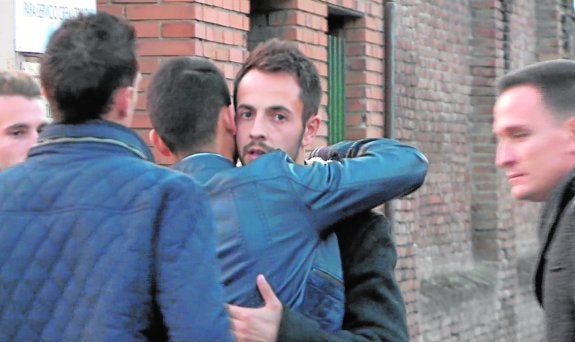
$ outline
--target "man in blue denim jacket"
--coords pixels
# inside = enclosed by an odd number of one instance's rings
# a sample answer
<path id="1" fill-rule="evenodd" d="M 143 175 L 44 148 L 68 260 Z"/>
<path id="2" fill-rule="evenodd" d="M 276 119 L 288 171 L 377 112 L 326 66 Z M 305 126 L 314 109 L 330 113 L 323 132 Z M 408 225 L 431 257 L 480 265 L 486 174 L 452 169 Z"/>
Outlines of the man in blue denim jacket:
<path id="1" fill-rule="evenodd" d="M 205 193 L 185 176 L 154 164 L 145 142 L 129 129 L 137 96 L 138 75 L 133 28 L 125 21 L 104 12 L 67 20 L 52 36 L 41 64 L 41 79 L 57 123 L 46 128 L 26 161 L 0 173 L 0 341 L 7 341 L 221 341 L 232 340 L 229 319 L 224 307 L 224 295 L 216 262 L 213 217 Z"/>
<path id="2" fill-rule="evenodd" d="M 149 88 L 148 104 L 154 128 L 150 138 L 161 152 L 168 155 L 173 153 L 181 161 L 174 167 L 190 174 L 206 186 L 216 213 L 218 236 L 218 253 L 228 300 L 236 305 L 257 306 L 263 304 L 253 283 L 258 273 L 264 273 L 283 303 L 319 321 L 323 328 L 331 331 L 340 329 L 343 315 L 343 289 L 341 282 L 341 262 L 335 237 L 325 228 L 342 218 L 375 206 L 388 199 L 411 192 L 422 183 L 427 167 L 426 159 L 416 150 L 393 141 L 382 139 L 339 144 L 332 152 L 350 151 L 359 158 L 328 164 L 324 163 L 306 167 L 295 164 L 285 152 L 268 150 L 266 154 L 244 167 L 238 168 L 233 165 L 235 121 L 229 107 L 229 93 L 223 77 L 216 67 L 207 60 L 180 58 L 168 62 L 155 74 Z"/>

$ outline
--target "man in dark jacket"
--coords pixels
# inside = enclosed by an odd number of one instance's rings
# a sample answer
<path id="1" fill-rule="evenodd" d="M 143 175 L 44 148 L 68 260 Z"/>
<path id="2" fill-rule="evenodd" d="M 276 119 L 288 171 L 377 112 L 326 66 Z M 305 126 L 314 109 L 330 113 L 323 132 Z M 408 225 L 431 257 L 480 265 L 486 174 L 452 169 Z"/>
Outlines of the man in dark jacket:
<path id="1" fill-rule="evenodd" d="M 496 165 L 504 169 L 514 198 L 545 203 L 539 230 L 540 245 L 539 258 L 535 276 L 535 295 L 545 312 L 547 341 L 575 341 L 575 203 L 575 61 L 555 60 L 535 64 L 510 73 L 499 81 L 499 95 L 494 107 L 494 117 L 493 130 L 498 139 Z"/>
<path id="2" fill-rule="evenodd" d="M 342 330 L 332 334 L 327 334 L 311 321 L 284 308 L 278 340 L 304 340 L 308 341 L 365 340 L 407 341 L 408 337 L 404 303 L 394 276 L 395 250 L 385 218 L 376 213 L 365 213 L 338 224 L 335 228 L 341 248 L 345 284 L 346 308 Z M 309 59 L 301 54 L 286 53 L 285 45 L 269 42 L 252 52 L 236 77 L 234 83 L 234 98 L 238 119 L 238 136 L 236 140 L 242 161 L 249 162 L 259 153 L 252 146 L 265 150 L 265 146 L 284 146 L 292 151 L 292 156 L 299 164 L 304 162 L 304 147 L 309 146 L 319 126 L 319 101 L 315 102 L 300 94 L 300 101 L 291 101 L 293 94 L 309 93 L 310 84 L 300 77 L 297 65 Z M 277 306 L 266 306 L 261 309 L 236 308 L 232 306 L 230 310 L 235 329 L 243 329 L 247 339 L 264 331 L 273 332 L 278 329 L 269 319 L 271 311 L 277 310 Z M 303 130 L 296 126 L 294 130 L 297 134 L 290 136 L 283 134 L 284 129 L 269 118 L 282 118 L 286 115 L 286 121 L 291 122 L 294 113 L 303 113 Z M 375 248 L 374 241 L 383 242 L 382 246 Z M 290 80 L 297 80 L 298 87 L 294 88 Z M 365 240 L 367 233 L 372 239 Z M 278 137 L 284 137 L 283 143 Z M 257 321 L 264 323 L 258 326 Z"/>
<path id="3" fill-rule="evenodd" d="M 0 173 L 0 341 L 139 341 L 143 340 L 208 341 L 226 341 L 232 339 L 216 262 L 212 215 L 204 193 L 185 176 L 154 164 L 150 151 L 137 134 L 127 128 L 132 119 L 137 97 L 138 76 L 133 27 L 123 20 L 105 13 L 97 13 L 66 20 L 52 35 L 41 64 L 41 79 L 57 123 L 46 128 L 26 161 Z"/>

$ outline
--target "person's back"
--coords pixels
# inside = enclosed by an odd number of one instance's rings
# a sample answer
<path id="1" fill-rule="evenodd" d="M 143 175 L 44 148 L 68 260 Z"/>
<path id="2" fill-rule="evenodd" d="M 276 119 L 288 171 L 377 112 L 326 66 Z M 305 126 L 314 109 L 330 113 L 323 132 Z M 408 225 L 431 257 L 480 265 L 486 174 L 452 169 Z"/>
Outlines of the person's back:
<path id="1" fill-rule="evenodd" d="M 229 323 L 225 312 L 223 293 L 216 267 L 212 216 L 204 192 L 187 177 L 153 163 L 150 151 L 143 140 L 126 127 L 132 117 L 137 73 L 133 43 L 133 29 L 111 15 L 100 13 L 66 21 L 51 39 L 40 73 L 58 123 L 47 127 L 25 162 L 0 173 L 0 322 L 0 340 L 44 341 L 219 340 L 230 340 Z M 66 60 L 76 45 L 93 53 L 77 75 L 66 72 L 68 66 L 74 67 L 74 61 Z M 85 76 L 91 71 L 94 79 L 74 80 L 74 76 Z M 99 68 L 110 68 L 102 75 Z"/>
<path id="2" fill-rule="evenodd" d="M 312 197 L 319 197 L 320 185 L 315 190 L 313 184 L 302 184 L 304 175 L 291 173 L 287 166 L 285 153 L 270 153 L 248 167 L 236 167 L 228 160 L 214 154 L 202 154 L 192 155 L 174 166 L 175 169 L 187 173 L 204 186 L 210 198 L 216 219 L 218 258 L 221 265 L 223 282 L 226 288 L 227 300 L 232 304 L 254 307 L 262 306 L 263 302 L 256 288 L 255 280 L 258 274 L 263 273 L 274 288 L 283 304 L 303 312 L 332 329 L 341 323 L 342 316 L 333 312 L 342 313 L 344 300 L 341 265 L 337 240 L 333 234 L 324 233 L 318 223 L 321 214 L 328 212 L 323 208 L 327 203 L 312 205 Z M 313 286 L 325 288 L 321 296 L 313 292 Z"/>
<path id="3" fill-rule="evenodd" d="M 186 256 L 186 245 L 210 240 L 209 236 L 192 235 L 213 233 L 199 228 L 211 226 L 207 216 L 195 216 L 191 210 L 209 211 L 202 203 L 205 199 L 200 191 L 187 180 L 166 169 L 160 169 L 150 162 L 143 162 L 141 155 L 147 152 L 145 144 L 115 125 L 103 124 L 109 128 L 102 131 L 102 123 L 84 125 L 82 134 L 75 126 L 63 136 L 59 131 L 67 129 L 59 126 L 48 127 L 42 136 L 45 140 L 32 149 L 29 159 L 24 163 L 7 170 L 0 176 L 0 255 L 6 256 L 0 262 L 0 280 L 3 290 L 0 296 L 1 317 L 0 334 L 2 340 L 104 340 L 112 338 L 118 340 L 134 339 L 151 327 L 148 323 L 152 308 L 152 279 L 156 279 L 162 289 L 172 281 L 175 288 L 180 271 L 207 277 L 209 265 L 203 264 L 213 250 L 198 247 L 195 256 L 202 259 L 193 260 Z M 161 306 L 166 308 L 164 300 L 184 296 L 192 291 L 202 294 L 213 290 L 199 287 L 166 294 Z M 57 139 L 73 140 L 73 134 L 82 139 L 95 138 L 92 142 L 63 143 Z M 166 259 L 163 271 L 152 268 L 156 260 Z M 191 196 L 198 205 L 179 207 L 175 205 L 188 202 Z M 121 142 L 131 145 L 131 149 L 97 139 Z M 189 296 L 189 306 L 198 305 L 196 296 Z M 175 307 L 162 313 L 176 315 L 180 309 Z M 180 312 L 193 313 L 195 309 L 185 309 Z M 175 248 L 170 254 L 158 255 L 168 252 L 167 248 Z M 161 317 L 155 317 L 156 324 L 161 324 Z M 169 260 L 181 257 L 181 263 Z M 215 304 L 207 296 L 205 303 Z M 158 234 L 166 241 L 158 241 Z M 174 209 L 161 211 L 165 207 Z M 206 317 L 206 323 L 213 323 Z"/>

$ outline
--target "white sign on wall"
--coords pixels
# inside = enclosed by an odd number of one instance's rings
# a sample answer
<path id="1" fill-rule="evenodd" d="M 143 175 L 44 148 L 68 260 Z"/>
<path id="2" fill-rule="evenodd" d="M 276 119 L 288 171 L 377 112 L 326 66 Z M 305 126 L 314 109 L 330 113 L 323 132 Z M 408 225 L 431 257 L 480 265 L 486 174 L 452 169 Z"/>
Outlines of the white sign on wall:
<path id="1" fill-rule="evenodd" d="M 15 50 L 21 52 L 26 52 L 43 53 L 50 36 L 59 26 L 61 22 L 70 17 L 73 17 L 81 13 L 87 13 L 96 12 L 96 0 L 15 0 L 14 4 L 15 12 Z"/>

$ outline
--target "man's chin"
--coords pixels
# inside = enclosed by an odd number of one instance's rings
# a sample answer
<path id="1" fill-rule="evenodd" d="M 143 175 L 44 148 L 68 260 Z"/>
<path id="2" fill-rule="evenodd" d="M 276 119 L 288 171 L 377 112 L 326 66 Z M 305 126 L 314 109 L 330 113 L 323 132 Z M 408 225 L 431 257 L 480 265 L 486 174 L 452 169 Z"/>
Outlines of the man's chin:
<path id="1" fill-rule="evenodd" d="M 528 189 L 527 189 L 523 186 L 515 186 L 517 187 L 513 187 L 511 193 L 514 198 L 518 200 L 528 201 L 535 202 L 542 202 L 546 201 L 547 196 L 546 194 L 542 194 L 541 191 L 536 191 Z"/>
<path id="2" fill-rule="evenodd" d="M 243 165 L 248 165 L 262 155 L 258 154 L 246 154 L 242 156 L 241 157 L 240 159 Z"/>

